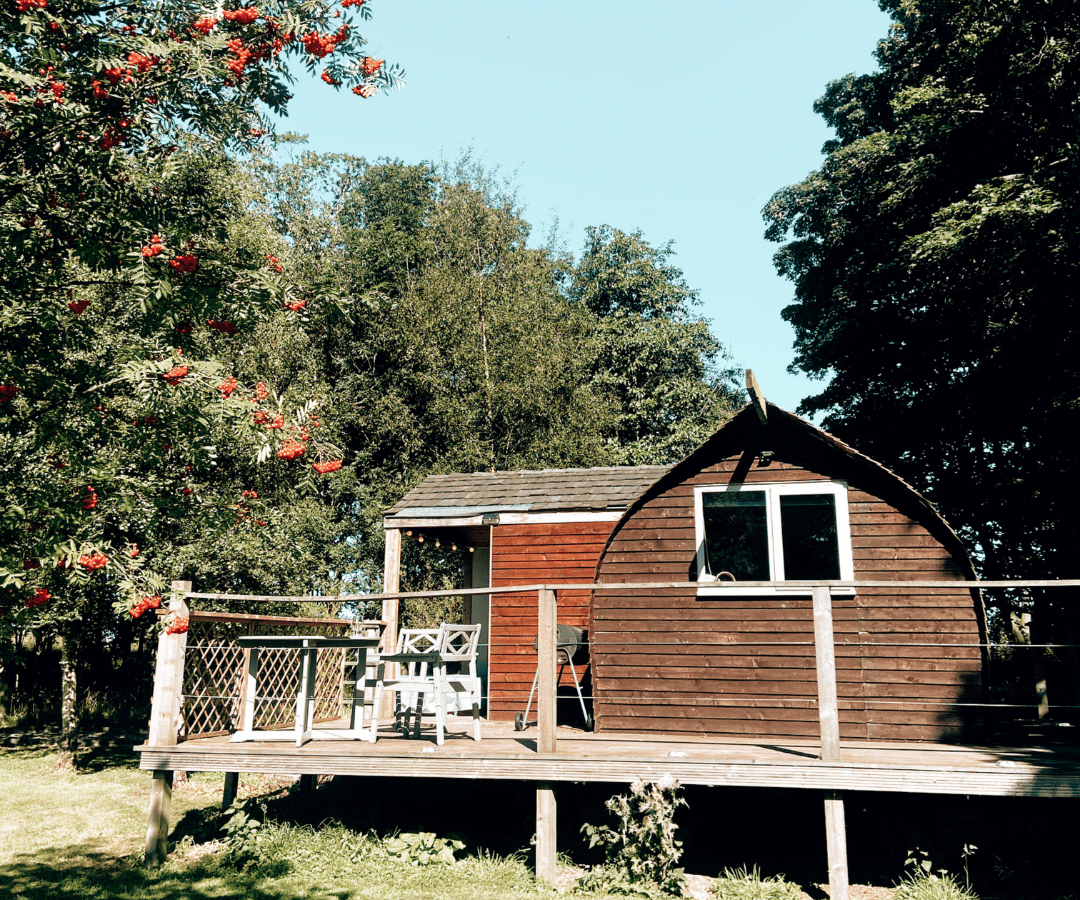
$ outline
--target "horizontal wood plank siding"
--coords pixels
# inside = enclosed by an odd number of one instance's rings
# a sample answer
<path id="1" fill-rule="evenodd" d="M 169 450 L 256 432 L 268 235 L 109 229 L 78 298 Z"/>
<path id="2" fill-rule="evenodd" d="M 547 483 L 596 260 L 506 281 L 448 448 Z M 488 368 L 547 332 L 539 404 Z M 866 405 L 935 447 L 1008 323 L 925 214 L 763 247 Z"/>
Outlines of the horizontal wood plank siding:
<path id="1" fill-rule="evenodd" d="M 496 587 L 543 583 L 592 583 L 599 557 L 614 525 L 612 521 L 523 525 L 499 525 L 492 529 L 491 564 L 491 584 Z M 537 656 L 533 646 L 537 631 L 537 595 L 530 593 L 492 595 L 490 616 L 491 644 L 489 687 L 489 717 L 493 719 L 512 719 L 515 713 L 524 711 L 536 668 Z M 587 591 L 559 591 L 557 597 L 559 623 L 588 629 L 589 596 Z M 570 673 L 566 668 L 560 681 L 560 695 L 575 694 Z M 579 680 L 586 678 L 589 666 L 575 663 Z M 537 712 L 534 698 L 532 716 Z"/>
<path id="2" fill-rule="evenodd" d="M 611 589 L 593 592 L 590 621 L 598 730 L 688 733 L 720 737 L 811 738 L 819 734 L 812 606 L 809 596 L 740 596 L 698 597 L 693 589 Z M 956 579 L 957 588 L 870 589 L 833 598 L 841 737 L 846 740 L 937 740 L 961 737 L 978 719 L 965 704 L 981 700 L 982 658 L 976 606 L 960 567 L 942 543 L 917 522 L 876 496 L 850 485 L 848 495 L 855 578 L 889 580 Z M 698 485 L 728 484 L 741 459 L 732 455 L 645 502 L 616 532 L 597 567 L 598 582 L 614 584 L 693 579 L 695 547 L 693 492 Z M 777 460 L 767 467 L 752 465 L 745 473 L 746 484 L 824 481 L 844 474 L 827 475 Z"/>

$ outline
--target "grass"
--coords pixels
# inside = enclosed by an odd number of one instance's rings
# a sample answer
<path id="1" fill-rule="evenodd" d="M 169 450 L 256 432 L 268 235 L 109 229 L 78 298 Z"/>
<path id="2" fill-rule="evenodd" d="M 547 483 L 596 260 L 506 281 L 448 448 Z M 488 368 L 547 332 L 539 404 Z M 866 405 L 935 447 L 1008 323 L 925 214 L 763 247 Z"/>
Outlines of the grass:
<path id="1" fill-rule="evenodd" d="M 763 877 L 756 866 L 749 870 L 745 867 L 734 869 L 725 869 L 713 884 L 711 891 L 716 900 L 800 900 L 801 891 L 799 886 L 785 880 L 783 876 Z"/>
<path id="2" fill-rule="evenodd" d="M 159 871 L 145 868 L 141 862 L 149 789 L 149 774 L 138 770 L 132 754 L 113 750 L 82 757 L 79 771 L 56 771 L 56 752 L 35 750 L 0 750 L 0 896 L 27 900 L 78 898 L 82 900 L 209 900 L 219 898 L 249 898 L 253 900 L 425 900 L 432 897 L 471 900 L 534 898 L 551 895 L 548 890 L 538 887 L 523 856 L 499 857 L 480 851 L 453 865 L 412 866 L 388 855 L 378 837 L 331 824 L 317 827 L 270 820 L 262 826 L 259 861 L 240 871 L 226 863 L 218 806 L 224 781 L 221 774 L 197 773 L 173 791 L 171 857 Z M 285 812 L 303 803 L 286 780 L 254 777 L 242 779 L 240 797 L 259 797 Z"/>

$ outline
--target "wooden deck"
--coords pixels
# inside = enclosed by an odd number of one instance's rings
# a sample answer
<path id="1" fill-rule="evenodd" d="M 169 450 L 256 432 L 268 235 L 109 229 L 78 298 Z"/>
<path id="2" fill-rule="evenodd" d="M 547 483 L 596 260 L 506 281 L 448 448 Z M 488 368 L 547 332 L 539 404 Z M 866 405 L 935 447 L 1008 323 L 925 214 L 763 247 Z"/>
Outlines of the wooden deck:
<path id="1" fill-rule="evenodd" d="M 820 744 L 812 741 L 721 741 L 683 736 L 658 741 L 651 735 L 588 733 L 560 726 L 556 753 L 538 753 L 535 728 L 517 733 L 509 722 L 484 722 L 481 742 L 472 741 L 463 720 L 451 722 L 445 745 L 437 747 L 432 736 L 406 739 L 387 730 L 375 744 L 357 741 L 317 741 L 295 748 L 291 731 L 282 731 L 282 741 L 231 743 L 227 736 L 187 740 L 173 746 L 138 745 L 142 769 L 261 773 L 526 780 L 544 782 L 628 782 L 638 778 L 656 780 L 669 775 L 685 784 L 748 787 L 774 787 L 840 791 L 848 790 L 996 796 L 1080 797 L 1080 749 L 1072 747 L 969 747 L 924 743 L 844 743 L 839 762 L 820 760 Z"/>

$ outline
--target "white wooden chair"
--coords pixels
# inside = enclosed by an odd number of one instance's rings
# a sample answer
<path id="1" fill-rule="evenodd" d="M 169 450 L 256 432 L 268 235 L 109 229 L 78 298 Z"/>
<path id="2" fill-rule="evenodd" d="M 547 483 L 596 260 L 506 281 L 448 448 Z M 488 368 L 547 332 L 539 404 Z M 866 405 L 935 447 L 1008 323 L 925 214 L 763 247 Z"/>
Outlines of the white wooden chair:
<path id="1" fill-rule="evenodd" d="M 481 625 L 453 625 L 445 623 L 438 629 L 403 629 L 399 634 L 397 652 L 380 656 L 375 681 L 370 736 L 371 742 L 375 742 L 384 689 L 397 693 L 394 728 L 402 728 L 407 735 L 411 725 L 414 736 L 418 736 L 426 698 L 430 698 L 434 708 L 437 745 L 444 744 L 447 708 L 461 709 L 466 701 L 472 708 L 475 740 L 480 740 L 479 706 L 480 699 L 479 680 L 476 673 L 476 658 Z M 386 663 L 399 663 L 404 669 L 396 676 L 387 676 Z"/>

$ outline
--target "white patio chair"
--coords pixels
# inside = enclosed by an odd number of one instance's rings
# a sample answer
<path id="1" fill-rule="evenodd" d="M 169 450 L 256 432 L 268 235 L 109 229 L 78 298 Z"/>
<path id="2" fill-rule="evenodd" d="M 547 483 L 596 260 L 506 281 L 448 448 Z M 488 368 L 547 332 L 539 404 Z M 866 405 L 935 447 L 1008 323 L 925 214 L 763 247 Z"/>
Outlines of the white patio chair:
<path id="1" fill-rule="evenodd" d="M 443 745 L 448 707 L 461 708 L 466 697 L 472 709 L 475 739 L 480 740 L 479 705 L 479 680 L 476 674 L 476 657 L 481 625 L 453 625 L 445 623 L 438 629 L 404 629 L 399 634 L 397 653 L 380 656 L 375 682 L 370 740 L 375 742 L 383 690 L 397 692 L 394 727 L 403 729 L 407 736 L 411 723 L 414 736 L 418 736 L 426 698 L 430 698 L 434 708 L 437 745 Z M 398 663 L 404 667 L 400 675 L 387 677 L 386 663 Z"/>

